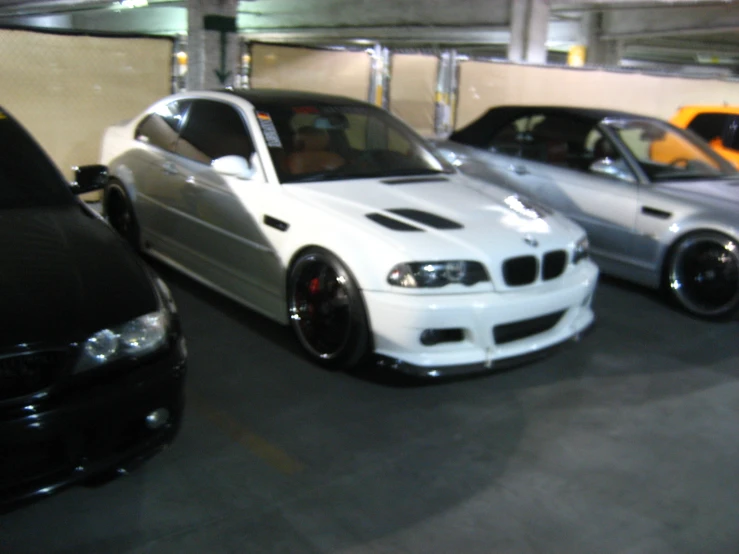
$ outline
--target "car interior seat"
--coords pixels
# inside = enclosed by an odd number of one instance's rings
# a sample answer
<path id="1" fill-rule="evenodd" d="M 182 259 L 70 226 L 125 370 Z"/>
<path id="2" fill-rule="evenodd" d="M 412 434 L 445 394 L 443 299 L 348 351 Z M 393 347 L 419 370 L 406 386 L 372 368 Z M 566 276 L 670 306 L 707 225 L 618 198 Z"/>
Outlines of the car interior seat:
<path id="1" fill-rule="evenodd" d="M 619 159 L 621 156 L 611 142 L 604 137 L 599 137 L 596 141 L 593 147 L 593 159 L 596 160 L 607 158 L 612 160 Z"/>
<path id="2" fill-rule="evenodd" d="M 319 172 L 338 168 L 345 163 L 345 159 L 337 153 L 328 150 L 330 139 L 328 131 L 308 126 L 303 126 L 295 133 L 293 144 L 294 150 L 287 156 L 287 167 L 291 174 L 301 174 Z"/>
<path id="3" fill-rule="evenodd" d="M 569 145 L 566 139 L 562 136 L 562 132 L 556 125 L 556 120 L 546 119 L 534 127 L 531 132 L 533 143 L 537 146 L 543 161 L 550 164 L 564 166 L 568 165 Z"/>

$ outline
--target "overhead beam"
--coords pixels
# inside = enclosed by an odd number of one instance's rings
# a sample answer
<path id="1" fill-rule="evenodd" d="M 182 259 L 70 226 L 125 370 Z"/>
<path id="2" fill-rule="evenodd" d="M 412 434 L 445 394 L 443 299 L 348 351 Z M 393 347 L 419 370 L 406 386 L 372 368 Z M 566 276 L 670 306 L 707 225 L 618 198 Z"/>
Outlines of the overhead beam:
<path id="1" fill-rule="evenodd" d="M 507 27 L 480 27 L 470 28 L 414 26 L 406 27 L 321 27 L 276 29 L 244 28 L 239 25 L 239 32 L 249 40 L 267 42 L 283 43 L 288 42 L 297 43 L 301 42 L 330 44 L 335 41 L 355 43 L 361 45 L 370 45 L 378 41 L 398 43 L 424 43 L 439 44 L 462 41 L 466 43 L 477 44 L 506 43 L 510 37 Z"/>
<path id="2" fill-rule="evenodd" d="M 73 15 L 73 24 L 76 30 L 82 30 L 115 33 L 130 33 L 160 35 L 176 35 L 188 33 L 188 21 L 187 8 L 176 6 L 151 6 L 146 8 L 112 11 L 110 10 Z"/>
<path id="3" fill-rule="evenodd" d="M 601 38 L 608 40 L 620 39 L 649 38 L 660 36 L 732 32 L 739 29 L 739 4 L 733 3 L 718 6 L 674 7 L 667 9 L 635 9 L 627 11 L 606 11 L 604 17 Z"/>
<path id="4" fill-rule="evenodd" d="M 371 45 L 379 41 L 385 43 L 410 45 L 421 44 L 453 45 L 458 44 L 481 45 L 507 45 L 510 40 L 510 32 L 508 26 L 473 26 L 469 27 L 447 26 L 361 27 L 316 27 L 287 29 L 283 28 L 266 29 L 262 28 L 249 28 L 242 25 L 239 19 L 239 32 L 249 40 L 261 42 L 327 44 L 334 42 L 351 43 L 361 45 Z M 557 44 L 576 43 L 579 33 L 579 23 L 575 21 L 554 21 L 549 23 L 546 38 L 547 44 Z"/>

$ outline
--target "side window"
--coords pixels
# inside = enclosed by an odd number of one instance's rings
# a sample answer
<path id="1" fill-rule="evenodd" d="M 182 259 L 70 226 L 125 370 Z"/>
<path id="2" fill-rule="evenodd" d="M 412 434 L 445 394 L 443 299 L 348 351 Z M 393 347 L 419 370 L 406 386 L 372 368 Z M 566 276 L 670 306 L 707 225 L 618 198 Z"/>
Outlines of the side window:
<path id="1" fill-rule="evenodd" d="M 579 170 L 587 168 L 589 161 L 589 153 L 587 149 L 587 140 L 592 128 L 592 123 L 569 115 L 553 114 L 534 116 L 530 123 L 530 128 L 527 134 L 527 147 L 523 153 L 523 157 L 552 165 Z"/>
<path id="2" fill-rule="evenodd" d="M 619 180 L 631 182 L 636 182 L 636 178 L 628 164 L 618 149 L 610 138 L 606 136 L 598 129 L 594 127 L 587 136 L 585 143 L 585 150 L 586 154 L 584 157 L 586 164 L 581 167 L 582 170 L 592 173 L 611 177 Z"/>
<path id="3" fill-rule="evenodd" d="M 522 156 L 525 148 L 529 141 L 529 137 L 527 133 L 531 120 L 530 116 L 525 116 L 507 124 L 501 129 L 496 132 L 492 138 L 488 148 L 492 148 L 503 154 L 514 156 Z"/>
<path id="4" fill-rule="evenodd" d="M 135 130 L 135 139 L 166 150 L 172 150 L 177 138 L 178 132 L 190 101 L 175 101 L 159 107 L 158 110 L 145 117 Z"/>
<path id="5" fill-rule="evenodd" d="M 730 115 L 719 113 L 704 113 L 698 115 L 692 120 L 688 126 L 689 129 L 697 134 L 707 141 L 722 137 L 724 133 L 725 127 Z"/>
<path id="6" fill-rule="evenodd" d="M 222 102 L 210 100 L 197 100 L 192 104 L 183 130 L 175 148 L 176 153 L 202 163 L 209 164 L 215 159 L 229 155 L 237 155 L 249 160 L 255 149 L 250 135 L 239 112 L 232 106 Z"/>
<path id="7" fill-rule="evenodd" d="M 398 153 L 405 156 L 411 154 L 412 146 L 408 139 L 402 135 L 397 131 L 393 129 L 388 129 L 388 150 Z"/>

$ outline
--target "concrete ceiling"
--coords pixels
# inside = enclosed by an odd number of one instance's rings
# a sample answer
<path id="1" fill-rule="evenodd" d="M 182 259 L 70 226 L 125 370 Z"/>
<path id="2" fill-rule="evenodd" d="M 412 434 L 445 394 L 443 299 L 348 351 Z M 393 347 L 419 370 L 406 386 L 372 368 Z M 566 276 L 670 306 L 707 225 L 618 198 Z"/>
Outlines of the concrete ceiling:
<path id="1" fill-rule="evenodd" d="M 457 48 L 460 52 L 475 56 L 504 57 L 509 37 L 511 2 L 519 0 L 249 0 L 239 2 L 238 27 L 246 38 L 273 42 L 333 45 L 379 41 L 392 48 Z M 597 16 L 599 38 L 620 43 L 624 65 L 672 68 L 691 67 L 738 72 L 739 62 L 739 1 L 722 1 L 552 0 L 547 42 L 552 62 L 563 61 L 570 46 L 584 43 L 584 21 L 592 26 L 593 16 Z M 87 32 L 185 35 L 187 30 L 186 0 L 149 0 L 148 7 L 125 9 L 117 1 L 85 0 L 0 0 L 0 25 Z"/>

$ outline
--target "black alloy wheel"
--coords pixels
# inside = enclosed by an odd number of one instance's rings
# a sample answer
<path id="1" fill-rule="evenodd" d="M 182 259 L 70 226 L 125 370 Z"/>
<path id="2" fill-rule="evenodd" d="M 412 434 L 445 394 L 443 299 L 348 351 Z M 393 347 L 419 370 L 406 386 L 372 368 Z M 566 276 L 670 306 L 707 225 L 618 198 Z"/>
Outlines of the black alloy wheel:
<path id="1" fill-rule="evenodd" d="M 354 279 L 349 271 L 337 257 L 327 250 L 315 247 L 302 252 L 293 262 L 289 271 L 287 287 L 290 323 L 299 341 L 311 358 L 322 366 L 333 369 L 352 369 L 362 362 L 369 350 L 370 339 L 363 299 Z"/>
<path id="2" fill-rule="evenodd" d="M 137 252 L 140 248 L 139 239 L 139 228 L 131 202 L 122 184 L 115 180 L 111 180 L 105 191 L 104 213 L 109 223 Z"/>
<path id="3" fill-rule="evenodd" d="M 692 314 L 705 319 L 723 319 L 733 314 L 739 307 L 739 243 L 727 236 L 716 232 L 704 231 L 691 234 L 681 240 L 672 251 L 668 261 L 667 278 L 668 291 L 678 304 Z"/>

